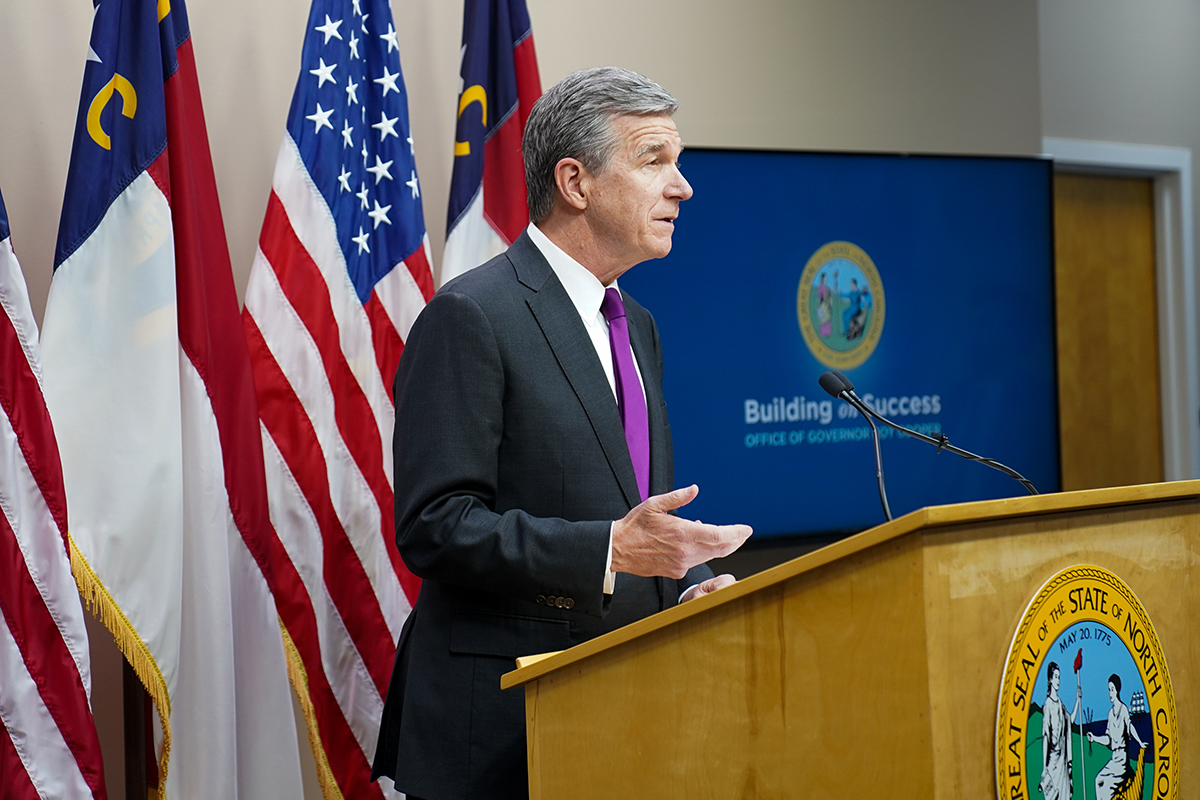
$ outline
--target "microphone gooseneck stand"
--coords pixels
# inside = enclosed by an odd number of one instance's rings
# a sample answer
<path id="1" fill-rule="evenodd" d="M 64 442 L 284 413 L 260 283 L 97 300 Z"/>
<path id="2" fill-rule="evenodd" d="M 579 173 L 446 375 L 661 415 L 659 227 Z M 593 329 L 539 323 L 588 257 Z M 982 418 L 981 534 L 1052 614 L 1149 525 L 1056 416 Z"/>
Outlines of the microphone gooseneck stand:
<path id="1" fill-rule="evenodd" d="M 1039 494 L 1031 482 L 1014 470 L 995 460 L 980 456 L 950 444 L 948 437 L 943 433 L 936 438 L 929 436 L 896 424 L 879 414 L 855 394 L 853 384 L 842 373 L 834 371 L 832 374 L 841 381 L 845 390 L 867 413 L 891 428 L 936 447 L 939 454 L 943 449 L 967 460 L 976 462 L 1000 471 L 1018 482 L 1032 495 Z"/>
<path id="2" fill-rule="evenodd" d="M 836 398 L 843 399 L 853 407 L 858 408 L 871 427 L 876 461 L 878 491 L 886 521 L 891 521 L 893 517 L 887 498 L 883 468 L 879 433 L 874 421 L 860 406 L 862 401 L 852 396 L 850 391 L 846 389 L 844 380 L 836 377 L 837 373 L 826 372 L 820 376 L 819 383 L 825 391 Z"/>
<path id="3" fill-rule="evenodd" d="M 885 517 L 888 521 L 893 519 L 887 499 L 883 473 L 880 439 L 874 418 L 893 429 L 936 447 L 938 454 L 944 450 L 968 460 L 976 462 L 1000 471 L 1017 481 L 1032 495 L 1039 494 L 1032 483 L 1014 470 L 995 460 L 980 456 L 950 444 L 948 437 L 942 432 L 935 438 L 897 424 L 879 414 L 855 393 L 853 385 L 847 377 L 838 371 L 824 372 L 819 378 L 819 384 L 831 396 L 846 401 L 861 414 L 871 427 L 876 459 L 878 488 Z"/>

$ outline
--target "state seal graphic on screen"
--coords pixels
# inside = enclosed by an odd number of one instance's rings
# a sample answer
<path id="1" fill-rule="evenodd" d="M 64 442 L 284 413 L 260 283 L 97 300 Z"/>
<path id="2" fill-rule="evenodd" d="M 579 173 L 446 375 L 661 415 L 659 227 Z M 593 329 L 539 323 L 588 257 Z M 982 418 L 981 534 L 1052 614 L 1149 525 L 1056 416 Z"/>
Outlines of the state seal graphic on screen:
<path id="1" fill-rule="evenodd" d="M 818 361 L 831 368 L 850 369 L 863 364 L 870 356 L 879 342 L 885 318 L 885 299 L 883 285 L 873 261 L 862 249 L 850 242 L 833 241 L 819 248 L 808 261 L 800 279 L 797 297 L 797 312 L 799 324 L 805 343 Z"/>
<path id="2" fill-rule="evenodd" d="M 1115 574 L 1095 565 L 1077 565 L 1056 574 L 1036 594 L 1021 619 L 1007 657 L 998 705 L 995 746 L 998 796 L 1004 798 L 1128 800 L 1179 798 L 1178 724 L 1172 686 L 1160 642 L 1145 609 L 1129 587 Z"/>

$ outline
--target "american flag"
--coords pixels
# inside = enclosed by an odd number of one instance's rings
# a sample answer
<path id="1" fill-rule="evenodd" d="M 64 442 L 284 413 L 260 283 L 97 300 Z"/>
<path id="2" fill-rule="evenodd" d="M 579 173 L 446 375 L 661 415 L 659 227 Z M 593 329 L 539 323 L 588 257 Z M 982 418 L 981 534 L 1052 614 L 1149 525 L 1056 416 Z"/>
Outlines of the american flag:
<path id="1" fill-rule="evenodd" d="M 71 571 L 65 497 L 58 448 L 42 394 L 37 332 L 22 273 L 12 249 L 5 207 L 0 197 L 0 365 L 0 487 L 0 795 L 15 798 L 106 798 L 101 752 L 90 706 L 90 660 L 82 607 Z"/>
<path id="2" fill-rule="evenodd" d="M 205 126 L 189 26 L 183 0 L 104 0 L 96 5 L 42 338 L 46 403 L 55 424 L 71 513 L 72 563 L 83 594 L 113 635 L 155 703 L 158 796 L 173 799 L 295 798 L 301 795 L 300 759 L 284 645 L 272 592 L 289 579 L 278 538 L 271 528 L 252 373 L 242 329 Z"/>
<path id="3" fill-rule="evenodd" d="M 465 0 L 455 157 L 449 199 L 447 238 L 440 277 L 442 283 L 496 256 L 510 245 L 529 222 L 521 143 L 527 117 L 541 90 L 529 15 L 524 0 Z"/>
<path id="4" fill-rule="evenodd" d="M 393 794 L 389 780 L 370 783 L 370 767 L 398 637 L 420 585 L 404 566 L 394 542 L 391 384 L 408 330 L 434 290 L 396 29 L 387 0 L 316 0 L 311 7 L 299 74 L 246 295 L 243 320 L 253 360 L 273 520 L 298 581 L 275 598 L 290 642 L 293 681 L 301 696 L 324 796 L 358 798 Z"/>

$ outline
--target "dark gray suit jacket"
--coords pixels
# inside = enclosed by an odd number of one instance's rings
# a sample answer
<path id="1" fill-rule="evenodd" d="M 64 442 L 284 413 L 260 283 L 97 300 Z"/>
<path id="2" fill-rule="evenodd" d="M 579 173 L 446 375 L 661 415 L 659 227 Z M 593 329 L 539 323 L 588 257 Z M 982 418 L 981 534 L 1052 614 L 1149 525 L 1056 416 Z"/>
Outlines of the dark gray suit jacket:
<path id="1" fill-rule="evenodd" d="M 413 326 L 396 375 L 395 482 L 397 544 L 408 567 L 424 580 L 418 600 L 401 634 L 374 762 L 374 774 L 392 776 L 400 790 L 431 800 L 526 797 L 527 789 L 523 691 L 499 689 L 500 675 L 513 669 L 516 656 L 564 649 L 676 604 L 681 590 L 712 575 L 703 565 L 680 581 L 619 575 L 611 597 L 601 591 L 611 524 L 641 501 L 614 396 L 575 306 L 536 246 L 524 233 L 506 253 L 448 283 L 433 298 Z M 657 330 L 647 310 L 625 296 L 631 341 L 645 383 L 651 440 L 651 495 L 674 488 L 671 438 L 661 386 L 662 360 Z"/>

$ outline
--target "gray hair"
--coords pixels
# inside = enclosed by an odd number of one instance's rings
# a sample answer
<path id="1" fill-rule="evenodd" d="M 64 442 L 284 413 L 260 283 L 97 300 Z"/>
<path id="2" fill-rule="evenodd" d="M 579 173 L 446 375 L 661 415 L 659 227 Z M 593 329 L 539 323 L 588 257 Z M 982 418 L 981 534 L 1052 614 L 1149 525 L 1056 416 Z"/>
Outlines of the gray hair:
<path id="1" fill-rule="evenodd" d="M 611 124 L 613 117 L 625 115 L 646 116 L 673 116 L 679 103 L 658 84 L 635 72 L 615 67 L 599 67 L 574 72 L 552 87 L 536 101 L 527 120 L 522 143 L 530 220 L 541 222 L 552 212 L 557 189 L 554 176 L 556 165 L 564 158 L 577 158 L 592 174 L 598 174 L 606 168 L 619 143 Z"/>

